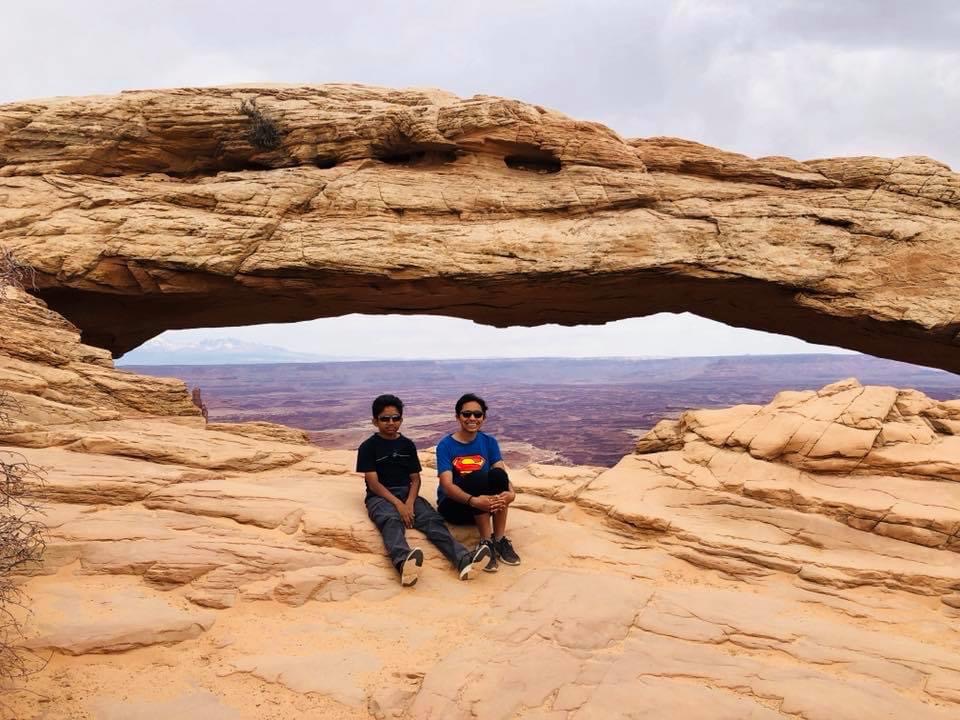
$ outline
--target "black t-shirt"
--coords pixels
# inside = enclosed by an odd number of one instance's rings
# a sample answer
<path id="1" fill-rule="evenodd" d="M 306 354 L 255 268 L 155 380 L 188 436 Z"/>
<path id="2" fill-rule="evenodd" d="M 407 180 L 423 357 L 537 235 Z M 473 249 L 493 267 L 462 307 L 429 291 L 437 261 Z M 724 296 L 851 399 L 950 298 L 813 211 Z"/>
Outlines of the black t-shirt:
<path id="1" fill-rule="evenodd" d="M 357 452 L 357 472 L 366 472 L 375 471 L 381 484 L 389 488 L 408 489 L 410 485 L 410 475 L 422 471 L 415 444 L 403 435 L 394 440 L 388 440 L 375 433 L 361 444 Z"/>

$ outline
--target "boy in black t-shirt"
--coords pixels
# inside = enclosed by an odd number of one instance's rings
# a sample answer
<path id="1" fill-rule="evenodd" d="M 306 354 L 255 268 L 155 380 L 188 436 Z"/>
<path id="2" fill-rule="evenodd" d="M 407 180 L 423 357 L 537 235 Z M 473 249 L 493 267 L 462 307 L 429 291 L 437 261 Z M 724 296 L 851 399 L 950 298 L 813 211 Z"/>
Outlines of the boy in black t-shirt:
<path id="1" fill-rule="evenodd" d="M 489 559 L 489 548 L 482 544 L 476 551 L 470 551 L 452 537 L 442 518 L 428 502 L 419 496 L 421 467 L 414 443 L 399 433 L 404 403 L 394 395 L 380 395 L 372 403 L 373 423 L 378 430 L 358 447 L 356 470 L 364 474 L 367 490 L 365 503 L 370 517 L 380 531 L 389 556 L 400 574 L 402 586 L 411 586 L 416 583 L 423 563 L 423 551 L 419 548 L 410 549 L 405 536 L 405 528 L 419 529 L 456 567 L 461 580 L 468 579 L 476 563 Z"/>

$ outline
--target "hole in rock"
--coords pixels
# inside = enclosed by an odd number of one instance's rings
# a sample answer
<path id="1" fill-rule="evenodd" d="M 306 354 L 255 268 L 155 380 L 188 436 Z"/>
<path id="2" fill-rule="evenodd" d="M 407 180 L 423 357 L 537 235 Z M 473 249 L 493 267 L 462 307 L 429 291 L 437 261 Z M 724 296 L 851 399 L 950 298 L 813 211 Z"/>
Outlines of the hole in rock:
<path id="1" fill-rule="evenodd" d="M 218 173 L 227 172 L 258 171 L 270 170 L 281 166 L 241 157 L 232 157 L 219 159 L 214 166 L 191 170 L 167 170 L 163 174 L 169 177 L 184 180 L 193 180 L 206 177 L 215 177 Z"/>
<path id="2" fill-rule="evenodd" d="M 314 165 L 319 168 L 324 169 L 329 169 L 334 168 L 337 164 L 337 158 L 330 156 L 317 156 L 314 160 Z"/>
<path id="3" fill-rule="evenodd" d="M 843 218 L 835 218 L 831 217 L 817 216 L 815 221 L 819 224 L 834 226 L 844 228 L 849 228 L 854 226 L 855 222 L 849 219 Z"/>
<path id="4" fill-rule="evenodd" d="M 560 160 L 549 153 L 545 152 L 528 152 L 521 154 L 512 154 L 504 157 L 504 161 L 507 166 L 512 169 L 521 170 L 545 174 L 558 173 L 561 169 L 561 164 Z"/>
<path id="5" fill-rule="evenodd" d="M 433 167 L 455 162 L 457 158 L 457 151 L 445 149 L 440 150 L 430 149 L 405 148 L 391 151 L 385 151 L 376 158 L 387 164 L 423 167 Z"/>
<path id="6" fill-rule="evenodd" d="M 121 357 L 117 365 L 142 373 L 178 377 L 200 392 L 196 402 L 206 405 L 210 423 L 265 421 L 302 429 L 314 443 L 326 448 L 355 449 L 371 432 L 370 403 L 378 393 L 396 393 L 405 403 L 403 433 L 425 449 L 456 429 L 453 407 L 461 393 L 476 392 L 491 406 L 483 429 L 500 440 L 509 466 L 521 467 L 532 462 L 610 467 L 632 451 L 638 438 L 663 418 L 675 418 L 686 409 L 767 403 L 782 389 L 815 390 L 844 378 L 857 377 L 861 383 L 913 387 L 939 399 L 960 395 L 960 378 L 945 372 L 809 344 L 795 338 L 732 327 L 691 314 L 660 314 L 596 325 L 493 328 L 457 318 L 416 315 L 349 315 L 295 323 L 169 331 Z"/>

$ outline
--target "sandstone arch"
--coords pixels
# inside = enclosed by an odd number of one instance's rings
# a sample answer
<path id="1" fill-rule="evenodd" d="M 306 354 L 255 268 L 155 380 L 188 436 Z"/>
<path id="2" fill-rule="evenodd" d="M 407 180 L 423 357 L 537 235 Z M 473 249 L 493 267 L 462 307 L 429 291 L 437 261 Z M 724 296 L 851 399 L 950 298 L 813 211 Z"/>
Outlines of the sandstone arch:
<path id="1" fill-rule="evenodd" d="M 331 85 L 311 87 L 244 87 L 132 92 L 110 97 L 41 100 L 0 106 L 0 242 L 37 270 L 36 292 L 83 331 L 84 341 L 121 354 L 167 328 L 288 321 L 349 313 L 416 312 L 459 316 L 491 324 L 594 323 L 664 311 L 689 311 L 734 325 L 778 332 L 953 371 L 959 371 L 960 277 L 954 267 L 960 244 L 960 175 L 929 158 L 752 159 L 675 138 L 622 139 L 609 129 L 528 104 L 484 96 L 464 100 L 442 92 Z M 255 120 L 275 129 L 268 143 L 256 135 Z"/>

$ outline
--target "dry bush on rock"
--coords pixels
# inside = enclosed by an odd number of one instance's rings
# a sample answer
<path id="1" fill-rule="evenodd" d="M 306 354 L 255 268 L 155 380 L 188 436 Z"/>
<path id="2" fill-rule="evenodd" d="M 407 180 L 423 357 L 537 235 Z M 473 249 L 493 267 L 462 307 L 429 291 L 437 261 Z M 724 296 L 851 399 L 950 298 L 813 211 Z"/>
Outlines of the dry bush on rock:
<path id="1" fill-rule="evenodd" d="M 268 151 L 277 149 L 281 144 L 281 133 L 275 122 L 264 114 L 256 104 L 256 100 L 242 100 L 238 111 L 247 116 L 250 121 L 250 127 L 248 131 L 247 138 L 250 145 L 259 150 Z"/>
<path id="2" fill-rule="evenodd" d="M 0 689 L 11 681 L 25 676 L 38 667 L 36 656 L 17 646 L 22 634 L 22 629 L 17 611 L 24 609 L 24 597 L 17 583 L 17 574 L 40 561 L 44 548 L 44 530 L 36 500 L 36 490 L 42 482 L 41 473 L 20 454 L 0 448 Z M 32 269 L 18 263 L 9 250 L 0 248 L 0 302 L 5 301 L 7 287 L 21 287 L 31 277 Z M 0 424 L 6 425 L 20 409 L 19 404 L 8 393 L 0 391 Z"/>
<path id="3" fill-rule="evenodd" d="M 30 464 L 22 455 L 0 450 L 0 687 L 11 680 L 25 676 L 35 667 L 35 656 L 17 647 L 17 642 L 23 636 L 16 610 L 24 607 L 24 597 L 16 581 L 17 572 L 36 564 L 41 559 L 44 549 L 43 526 L 39 519 L 39 509 L 34 499 L 33 490 L 42 479 L 38 469 Z"/>
<path id="4" fill-rule="evenodd" d="M 8 248 L 0 247 L 0 301 L 5 298 L 6 288 L 11 287 L 22 288 L 26 285 L 34 285 L 34 271 L 32 267 L 21 264 Z"/>

